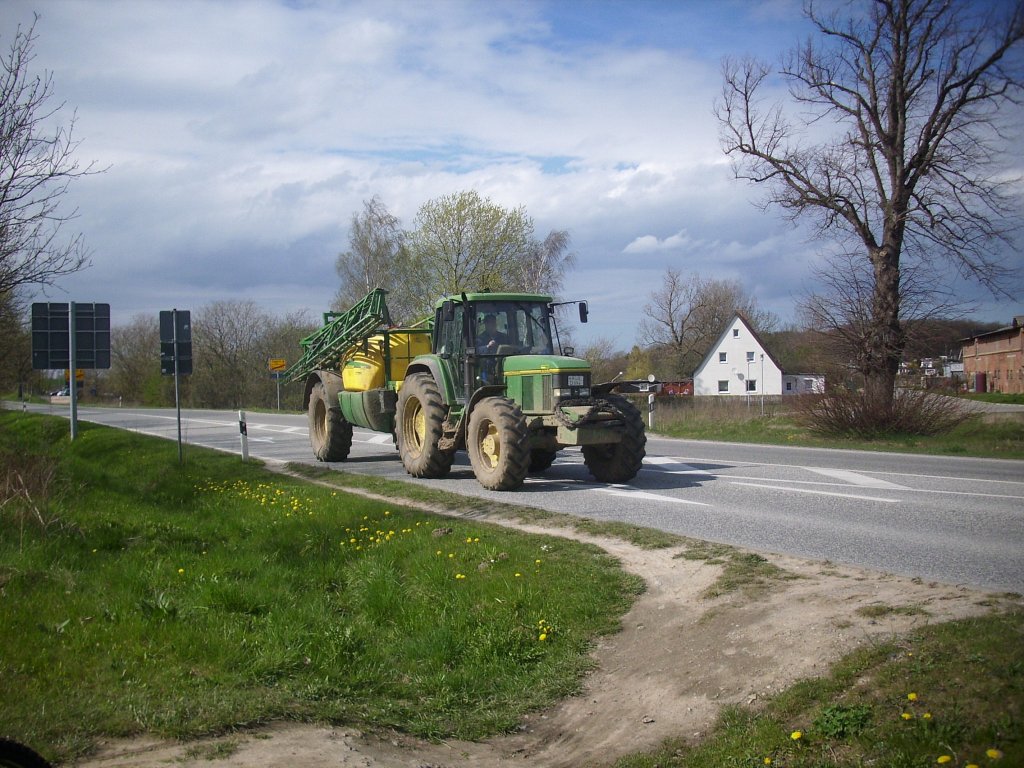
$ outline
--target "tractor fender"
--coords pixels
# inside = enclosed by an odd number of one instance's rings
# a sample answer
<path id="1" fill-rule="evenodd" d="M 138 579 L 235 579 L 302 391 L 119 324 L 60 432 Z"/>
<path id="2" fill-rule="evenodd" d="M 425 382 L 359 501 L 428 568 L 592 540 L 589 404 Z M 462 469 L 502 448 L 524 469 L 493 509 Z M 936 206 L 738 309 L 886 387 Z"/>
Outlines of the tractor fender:
<path id="1" fill-rule="evenodd" d="M 445 368 L 437 357 L 431 355 L 419 357 L 413 360 L 408 367 L 405 374 L 405 379 L 416 373 L 426 373 L 430 375 L 437 386 L 445 405 L 452 406 L 454 399 L 454 387 Z"/>
<path id="2" fill-rule="evenodd" d="M 344 390 L 343 383 L 340 375 L 330 371 L 318 370 L 308 375 L 304 385 L 303 408 L 304 410 L 308 409 L 312 389 L 319 383 L 323 383 L 326 389 L 331 402 L 337 405 L 337 394 Z"/>

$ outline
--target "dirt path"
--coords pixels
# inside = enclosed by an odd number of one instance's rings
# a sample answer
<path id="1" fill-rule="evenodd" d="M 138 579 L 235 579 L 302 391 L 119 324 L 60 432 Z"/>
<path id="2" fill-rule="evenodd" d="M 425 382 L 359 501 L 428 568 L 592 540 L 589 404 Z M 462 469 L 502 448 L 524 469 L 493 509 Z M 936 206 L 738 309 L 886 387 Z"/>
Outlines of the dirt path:
<path id="1" fill-rule="evenodd" d="M 643 577 L 649 587 L 623 619 L 623 632 L 602 639 L 594 653 L 598 668 L 586 679 L 583 692 L 545 712 L 527 716 L 517 734 L 495 737 L 481 743 L 451 742 L 432 744 L 395 733 L 367 734 L 353 728 L 281 723 L 256 731 L 187 743 L 157 741 L 145 738 L 107 743 L 83 765 L 92 768 L 179 766 L 234 768 L 280 765 L 317 767 L 484 768 L 528 760 L 531 766 L 608 765 L 624 754 L 655 747 L 666 737 L 700 738 L 712 725 L 722 704 L 737 703 L 753 705 L 801 678 L 822 674 L 835 659 L 871 638 L 893 636 L 919 625 L 988 612 L 995 598 L 985 593 L 771 554 L 770 562 L 801 578 L 780 582 L 768 593 L 753 597 L 737 593 L 710 601 L 700 595 L 718 577 L 720 566 L 678 558 L 679 549 L 647 551 L 618 540 L 582 536 L 562 530 L 515 525 L 526 531 L 563 535 L 598 544 L 620 559 L 624 568 Z M 917 606 L 924 612 L 868 618 L 856 610 L 868 606 Z"/>

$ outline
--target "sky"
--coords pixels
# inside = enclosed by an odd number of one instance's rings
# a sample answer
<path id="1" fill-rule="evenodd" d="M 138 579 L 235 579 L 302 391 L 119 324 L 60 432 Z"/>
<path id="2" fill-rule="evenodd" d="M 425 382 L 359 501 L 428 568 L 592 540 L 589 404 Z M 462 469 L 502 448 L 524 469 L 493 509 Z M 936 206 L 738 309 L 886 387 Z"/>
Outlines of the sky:
<path id="1" fill-rule="evenodd" d="M 328 307 L 339 284 L 333 263 L 348 246 L 350 218 L 375 194 L 409 228 L 423 202 L 470 188 L 504 207 L 525 207 L 541 239 L 551 229 L 567 229 L 578 264 L 567 279 L 562 298 L 590 300 L 590 323 L 577 331 L 581 343 L 600 337 L 625 350 L 634 344 L 643 308 L 669 268 L 739 282 L 784 323 L 797 320 L 795 305 L 813 285 L 811 269 L 827 246 L 757 205 L 761 191 L 735 179 L 719 145 L 712 104 L 721 87 L 721 58 L 754 55 L 774 60 L 810 32 L 797 0 L 631 0 L 332 1 L 328 0 L 6 0 L 0 4 L 0 46 L 6 49 L 18 24 L 27 25 L 39 13 L 33 72 L 52 72 L 60 121 L 75 116 L 76 160 L 105 171 L 74 183 L 65 204 L 79 212 L 71 228 L 82 233 L 92 255 L 92 267 L 62 279 L 36 301 L 109 302 L 115 325 L 171 308 L 198 310 L 215 300 L 250 299 L 275 315 L 305 310 L 312 320 Z M 963 287 L 976 301 L 975 319 L 1004 322 L 1024 312 L 1024 304 Z M 1024 139 L 1013 136 L 1009 156 L 1021 161 Z"/>

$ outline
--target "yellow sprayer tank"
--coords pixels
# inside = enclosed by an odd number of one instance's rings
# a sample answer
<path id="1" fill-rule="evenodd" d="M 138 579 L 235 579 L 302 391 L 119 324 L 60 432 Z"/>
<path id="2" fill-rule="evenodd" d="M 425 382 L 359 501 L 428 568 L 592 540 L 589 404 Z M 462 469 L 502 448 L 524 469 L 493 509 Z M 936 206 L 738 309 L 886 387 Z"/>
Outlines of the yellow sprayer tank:
<path id="1" fill-rule="evenodd" d="M 400 388 L 410 361 L 419 355 L 429 353 L 431 349 L 430 332 L 396 331 L 370 337 L 365 345 L 361 343 L 347 351 L 343 357 L 342 368 L 343 385 L 346 391 L 359 392 L 382 388 L 386 384 L 384 347 L 386 342 L 390 353 L 391 378 L 396 384 L 396 389 Z"/>

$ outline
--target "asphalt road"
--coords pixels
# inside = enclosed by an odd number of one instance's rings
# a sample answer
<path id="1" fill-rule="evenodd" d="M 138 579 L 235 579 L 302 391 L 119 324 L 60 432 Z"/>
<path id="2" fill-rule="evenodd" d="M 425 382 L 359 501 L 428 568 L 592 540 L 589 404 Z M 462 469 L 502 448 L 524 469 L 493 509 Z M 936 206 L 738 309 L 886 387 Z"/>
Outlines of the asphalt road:
<path id="1" fill-rule="evenodd" d="M 632 484 L 611 486 L 593 482 L 577 449 L 566 449 L 546 474 L 530 478 L 520 491 L 502 493 L 484 490 L 475 480 L 465 454 L 460 454 L 448 479 L 414 480 L 406 475 L 389 436 L 357 429 L 350 459 L 334 466 L 350 471 L 405 480 L 451 491 L 603 520 L 616 520 L 757 550 L 835 561 L 953 584 L 1024 592 L 1024 462 L 693 441 L 650 437 L 644 467 Z M 250 455 L 268 461 L 313 463 L 304 415 L 258 413 L 247 416 Z M 239 453 L 240 441 L 236 411 L 182 411 L 184 442 Z M 175 440 L 177 436 L 174 410 L 80 408 L 78 418 Z M 39 410 L 67 416 L 68 406 L 35 406 Z"/>

